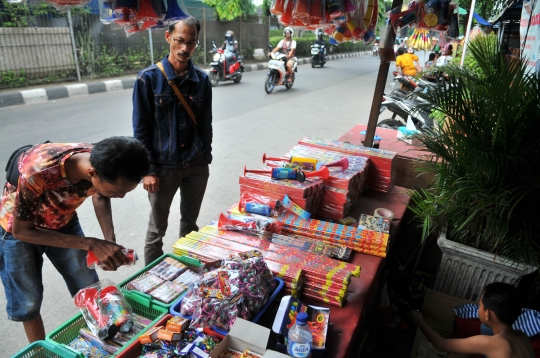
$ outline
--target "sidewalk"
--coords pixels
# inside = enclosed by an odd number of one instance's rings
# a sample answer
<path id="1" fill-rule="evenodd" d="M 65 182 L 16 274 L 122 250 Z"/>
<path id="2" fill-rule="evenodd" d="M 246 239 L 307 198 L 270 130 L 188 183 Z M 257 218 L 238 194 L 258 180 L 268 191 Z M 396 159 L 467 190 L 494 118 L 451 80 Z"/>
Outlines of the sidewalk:
<path id="1" fill-rule="evenodd" d="M 136 75 L 130 75 L 115 79 L 92 81 L 88 81 L 84 83 L 45 85 L 30 87 L 15 91 L 0 91 L 0 108 L 4 107 L 34 103 L 44 102 L 45 101 L 76 97 L 98 93 L 130 89 L 134 87 Z M 372 55 L 372 51 L 363 51 L 363 52 L 329 55 L 327 57 L 329 61 L 353 57 Z M 268 69 L 267 61 L 255 64 L 244 64 L 245 72 L 249 72 Z M 298 65 L 310 64 L 310 58 L 303 58 L 298 60 Z"/>

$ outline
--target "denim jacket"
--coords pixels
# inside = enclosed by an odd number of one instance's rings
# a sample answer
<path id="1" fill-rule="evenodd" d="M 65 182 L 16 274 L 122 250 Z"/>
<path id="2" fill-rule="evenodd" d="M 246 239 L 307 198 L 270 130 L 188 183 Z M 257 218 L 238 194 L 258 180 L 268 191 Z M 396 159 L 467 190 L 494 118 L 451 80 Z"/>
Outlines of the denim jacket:
<path id="1" fill-rule="evenodd" d="M 197 128 L 156 64 L 142 70 L 138 75 L 134 85 L 133 100 L 133 112 L 132 121 L 135 138 L 142 142 L 150 152 L 151 160 L 151 173 L 155 173 L 157 167 L 177 168 L 187 167 L 201 160 L 210 164 L 212 160 L 212 88 L 207 74 L 202 70 L 194 66 L 190 59 L 188 72 L 184 80 L 176 75 L 166 55 L 162 62 L 168 78 L 173 79 L 182 94 L 190 106 L 197 120 Z"/>

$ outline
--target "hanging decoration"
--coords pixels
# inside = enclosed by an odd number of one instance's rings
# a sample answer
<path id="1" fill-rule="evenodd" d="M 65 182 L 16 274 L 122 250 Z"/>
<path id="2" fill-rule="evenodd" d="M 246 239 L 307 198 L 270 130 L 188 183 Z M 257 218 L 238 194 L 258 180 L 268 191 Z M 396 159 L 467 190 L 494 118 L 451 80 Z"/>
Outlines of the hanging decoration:
<path id="1" fill-rule="evenodd" d="M 401 7 L 391 10 L 389 14 L 390 21 L 396 32 L 405 27 L 427 30 L 436 31 L 444 33 L 451 38 L 455 38 L 459 37 L 459 23 L 458 19 L 459 9 L 458 4 L 453 0 L 413 0 L 408 5 L 407 9 L 403 10 Z"/>
<path id="2" fill-rule="evenodd" d="M 350 41 L 369 43 L 375 39 L 375 30 L 377 22 L 378 12 L 378 0 L 274 0 L 270 9 L 271 13 L 278 17 L 279 22 L 285 26 L 290 26 L 299 30 L 312 30 L 321 29 L 330 36 L 330 43 L 335 44 Z"/>
<path id="3" fill-rule="evenodd" d="M 432 41 L 430 37 L 429 30 L 420 28 L 415 28 L 413 34 L 406 40 L 407 47 L 411 47 L 416 50 L 431 50 L 432 46 Z"/>
<path id="4" fill-rule="evenodd" d="M 128 37 L 132 34 L 141 31 L 149 29 L 157 29 L 169 26 L 179 20 L 188 17 L 188 14 L 182 10 L 177 0 L 99 0 L 100 16 L 102 23 L 111 25 L 116 29 L 123 29 Z M 56 1 L 78 1 L 76 0 L 53 0 Z"/>

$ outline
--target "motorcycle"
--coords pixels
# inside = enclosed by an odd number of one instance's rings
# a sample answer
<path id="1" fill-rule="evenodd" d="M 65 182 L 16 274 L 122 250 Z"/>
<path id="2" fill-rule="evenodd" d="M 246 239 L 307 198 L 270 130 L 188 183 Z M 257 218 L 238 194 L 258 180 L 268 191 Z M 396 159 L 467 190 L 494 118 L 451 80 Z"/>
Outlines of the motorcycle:
<path id="1" fill-rule="evenodd" d="M 218 86 L 219 82 L 222 81 L 233 80 L 235 84 L 240 82 L 242 78 L 242 73 L 245 71 L 242 60 L 242 56 L 235 57 L 235 61 L 227 64 L 226 59 L 228 57 L 234 57 L 234 55 L 228 51 L 216 47 L 214 41 L 212 41 L 213 47 L 213 61 L 209 63 L 210 69 L 210 80 L 213 88 L 214 87 Z"/>
<path id="2" fill-rule="evenodd" d="M 386 128 L 397 130 L 400 127 L 406 126 L 406 122 L 410 118 L 415 126 L 419 130 L 430 129 L 434 129 L 434 121 L 431 115 L 431 110 L 428 102 L 421 98 L 415 98 L 411 95 L 406 98 L 390 94 L 385 94 L 381 103 L 380 115 L 386 109 L 393 113 L 392 117 L 378 122 L 377 127 Z M 395 118 L 399 116 L 402 120 Z"/>
<path id="3" fill-rule="evenodd" d="M 320 45 L 315 43 L 311 45 L 311 64 L 312 68 L 313 68 L 319 64 L 322 68 L 326 62 L 326 50 L 324 45 Z"/>
<path id="4" fill-rule="evenodd" d="M 373 56 L 377 56 L 377 58 L 380 54 L 379 46 L 378 44 L 374 44 L 373 47 Z"/>
<path id="5" fill-rule="evenodd" d="M 394 81 L 389 87 L 395 87 L 398 83 L 400 86 L 400 88 L 394 89 L 391 94 L 403 98 L 411 97 L 414 101 L 417 97 L 417 94 L 420 92 L 426 93 L 432 88 L 437 87 L 437 84 L 422 78 L 417 79 L 411 76 L 405 75 L 395 71 L 393 73 L 394 77 Z"/>
<path id="6" fill-rule="evenodd" d="M 289 79 L 285 79 L 287 58 L 285 54 L 278 52 L 270 54 L 271 58 L 268 64 L 268 71 L 267 78 L 265 82 L 265 90 L 267 94 L 271 94 L 276 85 L 285 85 L 286 89 L 292 88 L 295 78 L 295 74 L 297 71 L 297 62 L 293 63 L 292 74 Z"/>

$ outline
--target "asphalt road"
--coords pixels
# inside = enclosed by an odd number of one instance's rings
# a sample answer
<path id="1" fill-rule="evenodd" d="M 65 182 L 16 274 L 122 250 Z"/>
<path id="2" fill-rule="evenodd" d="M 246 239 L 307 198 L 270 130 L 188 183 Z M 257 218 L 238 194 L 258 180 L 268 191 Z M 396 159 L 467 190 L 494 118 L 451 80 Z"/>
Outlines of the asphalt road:
<path id="1" fill-rule="evenodd" d="M 299 66 L 296 83 L 290 91 L 283 86 L 278 87 L 268 96 L 263 89 L 267 71 L 246 72 L 241 83 L 224 82 L 214 89 L 213 109 L 214 121 L 213 162 L 210 168 L 211 175 L 198 223 L 202 227 L 239 200 L 238 177 L 242 175 L 244 164 L 249 168 L 260 168 L 263 153 L 279 157 L 305 136 L 313 136 L 337 139 L 357 123 L 367 123 L 379 64 L 378 58 L 366 56 L 328 62 L 325 67 L 312 69 L 309 65 Z M 0 144 L 0 168 L 4 168 L 7 159 L 13 150 L 21 145 L 49 140 L 56 142 L 95 142 L 112 135 L 132 135 L 131 119 L 132 107 L 130 89 L 29 105 L 0 108 L 1 139 Z M 149 210 L 146 193 L 140 186 L 124 198 L 112 200 L 116 236 L 119 243 L 142 254 Z M 41 310 L 47 333 L 53 330 L 78 312 L 61 277 L 46 258 L 43 270 L 45 292 Z M 10 356 L 28 344 L 21 324 L 9 321 L 5 311 L 6 300 L 3 289 L 0 295 L 0 356 Z M 82 226 L 87 236 L 102 237 L 90 199 L 78 211 Z M 168 231 L 164 241 L 165 252 L 171 252 L 179 231 L 179 200 L 177 195 L 171 209 Z M 100 278 L 109 278 L 118 283 L 144 266 L 142 259 L 135 267 L 123 267 L 113 273 L 100 272 Z"/>

